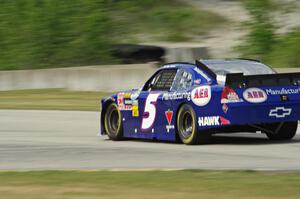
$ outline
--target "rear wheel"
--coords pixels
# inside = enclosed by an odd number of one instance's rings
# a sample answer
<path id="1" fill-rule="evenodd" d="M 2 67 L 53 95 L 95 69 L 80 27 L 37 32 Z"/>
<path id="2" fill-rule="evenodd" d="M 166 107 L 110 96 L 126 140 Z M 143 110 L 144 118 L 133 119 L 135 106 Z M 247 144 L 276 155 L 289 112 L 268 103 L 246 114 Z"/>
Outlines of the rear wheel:
<path id="1" fill-rule="evenodd" d="M 281 124 L 280 123 L 272 124 L 272 128 L 270 129 L 274 130 L 274 133 L 271 133 L 265 132 L 269 139 L 272 140 L 291 140 L 295 135 L 297 131 L 298 122 L 296 121 L 292 121 L 294 122 L 285 122 Z M 279 128 L 277 131 L 276 133 L 276 130 L 278 128 Z M 281 127 L 279 126 L 280 124 L 281 126 Z"/>
<path id="2" fill-rule="evenodd" d="M 123 130 L 121 116 L 121 112 L 120 112 L 116 103 L 111 103 L 107 108 L 105 113 L 104 120 L 104 124 L 105 130 L 109 138 L 113 140 L 121 140 L 123 137 Z"/>
<path id="3" fill-rule="evenodd" d="M 180 108 L 177 115 L 177 129 L 178 135 L 180 139 L 184 144 L 191 145 L 196 144 L 203 143 L 207 141 L 208 134 L 204 132 L 199 133 L 197 127 L 197 122 L 196 115 L 193 109 L 190 105 L 186 104 L 185 104 L 180 107 Z"/>

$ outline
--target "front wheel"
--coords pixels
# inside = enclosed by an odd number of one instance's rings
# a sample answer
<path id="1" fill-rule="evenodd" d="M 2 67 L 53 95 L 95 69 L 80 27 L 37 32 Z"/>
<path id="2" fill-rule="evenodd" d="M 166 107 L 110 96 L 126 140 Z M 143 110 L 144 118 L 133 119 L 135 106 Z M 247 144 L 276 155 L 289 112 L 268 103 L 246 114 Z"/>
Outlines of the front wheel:
<path id="1" fill-rule="evenodd" d="M 123 129 L 122 124 L 121 113 L 116 104 L 117 103 L 111 103 L 107 108 L 104 117 L 104 127 L 106 132 L 108 136 L 111 140 L 121 140 L 123 137 Z"/>
<path id="2" fill-rule="evenodd" d="M 185 104 L 180 107 L 180 108 L 177 115 L 177 129 L 178 135 L 181 141 L 185 144 L 190 145 L 202 143 L 206 142 L 208 135 L 204 132 L 199 133 L 197 127 L 197 120 L 196 115 L 193 109 L 190 105 L 186 104 Z"/>
<path id="3" fill-rule="evenodd" d="M 282 125 L 277 127 L 280 128 L 276 131 L 278 132 L 270 133 L 266 132 L 266 134 L 270 140 L 291 140 L 295 135 L 297 131 L 298 121 L 294 121 L 290 122 L 285 122 L 281 124 L 277 124 L 278 125 Z M 276 124 L 273 124 L 273 129 L 274 127 Z"/>

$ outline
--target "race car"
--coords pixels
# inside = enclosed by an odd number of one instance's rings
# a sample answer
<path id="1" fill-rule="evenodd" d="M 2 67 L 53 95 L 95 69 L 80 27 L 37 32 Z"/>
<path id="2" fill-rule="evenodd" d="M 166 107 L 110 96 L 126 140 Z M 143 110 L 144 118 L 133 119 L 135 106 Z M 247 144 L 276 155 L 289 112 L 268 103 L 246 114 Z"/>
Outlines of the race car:
<path id="1" fill-rule="evenodd" d="M 183 63 L 179 62 L 166 64 L 159 68 L 141 88 L 116 93 L 109 97 L 101 100 L 102 109 L 101 114 L 101 134 L 107 134 L 111 140 L 120 140 L 124 138 L 131 138 L 152 139 L 166 141 L 180 141 L 186 145 L 205 143 L 212 134 L 242 132 L 261 132 L 266 134 L 270 140 L 290 140 L 295 136 L 300 115 L 300 73 L 291 73 L 279 74 L 261 62 L 253 60 L 239 59 L 231 60 L 198 60 L 194 63 Z"/>

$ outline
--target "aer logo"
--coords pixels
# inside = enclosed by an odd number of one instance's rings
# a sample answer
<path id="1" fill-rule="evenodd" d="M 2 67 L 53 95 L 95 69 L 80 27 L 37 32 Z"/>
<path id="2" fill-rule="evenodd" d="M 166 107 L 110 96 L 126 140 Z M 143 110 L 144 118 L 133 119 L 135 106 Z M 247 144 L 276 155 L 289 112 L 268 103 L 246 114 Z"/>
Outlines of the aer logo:
<path id="1" fill-rule="evenodd" d="M 292 111 L 292 109 L 291 108 L 279 107 L 274 108 L 276 109 L 271 109 L 269 113 L 269 116 L 272 117 L 281 118 L 285 118 L 285 117 L 290 115 Z"/>
<path id="2" fill-rule="evenodd" d="M 265 92 L 261 89 L 257 88 L 248 88 L 250 89 L 246 89 L 243 93 L 243 96 L 245 100 L 251 103 L 261 103 L 266 101 L 267 100 L 267 96 Z"/>
<path id="3" fill-rule="evenodd" d="M 247 97 L 248 99 L 253 98 L 264 98 L 264 95 L 262 91 L 257 91 L 249 92 L 248 90 L 247 95 Z"/>
<path id="4" fill-rule="evenodd" d="M 208 88 L 197 88 L 193 96 L 194 99 L 204 98 L 208 98 Z"/>
<path id="5" fill-rule="evenodd" d="M 209 103 L 209 102 L 211 98 L 211 90 L 210 86 L 200 86 L 192 90 L 191 94 L 191 98 L 194 104 L 196 104 L 198 106 L 204 106 Z"/>

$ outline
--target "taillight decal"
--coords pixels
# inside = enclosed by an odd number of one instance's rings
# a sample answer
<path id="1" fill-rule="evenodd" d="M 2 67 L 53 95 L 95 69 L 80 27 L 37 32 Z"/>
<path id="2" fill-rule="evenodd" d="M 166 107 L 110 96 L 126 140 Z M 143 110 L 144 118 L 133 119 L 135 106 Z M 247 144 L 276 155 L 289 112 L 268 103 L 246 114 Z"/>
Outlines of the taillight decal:
<path id="1" fill-rule="evenodd" d="M 221 97 L 221 102 L 222 104 L 227 103 L 239 102 L 241 101 L 239 97 L 235 91 L 231 88 L 227 86 L 225 86 L 222 92 Z"/>

